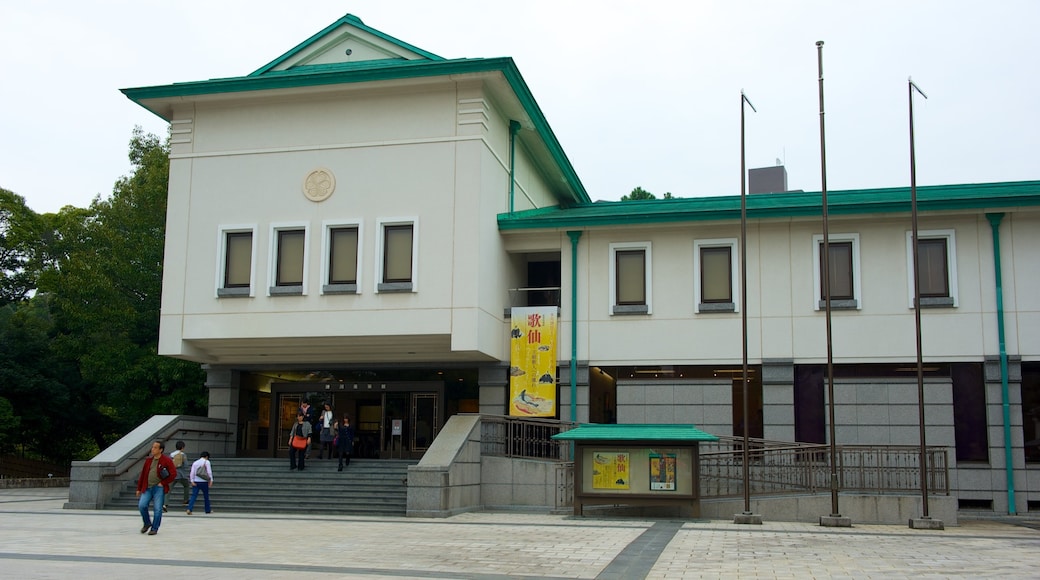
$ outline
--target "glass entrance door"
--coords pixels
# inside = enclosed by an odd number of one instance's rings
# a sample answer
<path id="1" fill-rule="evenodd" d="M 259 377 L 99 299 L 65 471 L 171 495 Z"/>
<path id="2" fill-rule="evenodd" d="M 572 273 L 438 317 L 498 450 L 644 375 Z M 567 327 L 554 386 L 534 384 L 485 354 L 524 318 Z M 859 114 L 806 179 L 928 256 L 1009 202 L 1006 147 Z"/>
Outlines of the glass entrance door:
<path id="1" fill-rule="evenodd" d="M 411 420 L 414 427 L 411 434 L 411 449 L 416 452 L 425 452 L 429 447 L 439 431 L 438 397 L 436 393 L 413 393 L 412 398 Z"/>

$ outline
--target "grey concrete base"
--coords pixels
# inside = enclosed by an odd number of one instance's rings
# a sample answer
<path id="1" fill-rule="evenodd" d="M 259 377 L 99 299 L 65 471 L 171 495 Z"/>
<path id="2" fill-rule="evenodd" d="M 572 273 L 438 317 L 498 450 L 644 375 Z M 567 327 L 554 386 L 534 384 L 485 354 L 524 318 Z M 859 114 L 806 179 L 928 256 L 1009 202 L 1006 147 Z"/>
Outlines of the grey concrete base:
<path id="1" fill-rule="evenodd" d="M 763 522 L 761 514 L 747 513 L 735 513 L 733 522 L 734 524 L 757 525 L 761 525 Z"/>
<path id="2" fill-rule="evenodd" d="M 851 518 L 838 515 L 819 516 L 819 525 L 823 527 L 852 527 Z"/>
<path id="3" fill-rule="evenodd" d="M 909 520 L 909 528 L 913 529 L 940 530 L 944 530 L 944 524 L 942 520 L 929 517 L 923 517 L 919 518 L 913 518 Z"/>
<path id="4" fill-rule="evenodd" d="M 841 493 L 840 498 L 840 513 L 858 523 L 867 524 L 878 524 L 905 525 L 908 519 L 918 517 L 923 512 L 920 495 L 861 495 Z M 796 521 L 816 524 L 821 514 L 829 514 L 832 508 L 830 494 L 816 495 L 752 496 L 749 511 L 760 514 L 769 522 L 783 522 Z M 713 520 L 730 520 L 733 514 L 745 511 L 742 498 L 705 498 L 701 497 L 701 517 Z M 929 498 L 930 514 L 936 519 L 942 520 L 948 525 L 957 526 L 957 497 L 936 495 Z"/>

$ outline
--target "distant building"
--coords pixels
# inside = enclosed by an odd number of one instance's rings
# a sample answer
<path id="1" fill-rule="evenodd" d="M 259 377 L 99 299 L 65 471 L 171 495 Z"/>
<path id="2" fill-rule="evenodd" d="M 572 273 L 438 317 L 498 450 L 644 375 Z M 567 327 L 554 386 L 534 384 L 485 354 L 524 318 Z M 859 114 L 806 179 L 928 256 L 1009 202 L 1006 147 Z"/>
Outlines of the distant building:
<path id="1" fill-rule="evenodd" d="M 230 421 L 239 455 L 272 456 L 285 453 L 285 432 L 301 400 L 326 401 L 355 418 L 363 456 L 422 455 L 448 416 L 460 412 L 507 413 L 512 308 L 534 306 L 559 307 L 557 417 L 585 422 L 689 423 L 716 435 L 742 434 L 741 312 L 749 318 L 751 436 L 777 440 L 826 441 L 824 307 L 821 289 L 821 194 L 787 191 L 784 168 L 770 168 L 761 195 L 748 196 L 748 301 L 740 301 L 739 196 L 593 204 L 511 58 L 445 59 L 380 32 L 349 15 L 247 76 L 124 90 L 128 97 L 171 123 L 171 161 L 159 353 L 205 364 L 211 416 Z M 951 448 L 953 487 L 963 507 L 1007 512 L 1004 421 L 1007 416 L 1017 512 L 1040 506 L 1040 205 L 1040 181 L 919 187 L 922 311 L 928 443 Z M 916 365 L 908 188 L 828 191 L 837 441 L 843 444 L 914 444 L 918 443 Z"/>

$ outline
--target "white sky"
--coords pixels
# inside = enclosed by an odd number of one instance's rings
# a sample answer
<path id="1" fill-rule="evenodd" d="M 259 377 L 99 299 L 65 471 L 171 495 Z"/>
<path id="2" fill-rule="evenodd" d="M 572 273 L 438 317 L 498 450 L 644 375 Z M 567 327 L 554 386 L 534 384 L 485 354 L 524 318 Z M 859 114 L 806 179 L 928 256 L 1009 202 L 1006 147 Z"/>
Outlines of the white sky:
<path id="1" fill-rule="evenodd" d="M 746 136 L 747 168 L 785 163 L 790 188 L 819 191 L 821 179 L 816 40 L 824 40 L 827 178 L 828 190 L 902 186 L 909 184 L 907 81 L 909 75 L 930 97 L 914 101 L 918 185 L 1040 179 L 1040 109 L 1037 105 L 1040 64 L 1040 2 L 1032 0 L 876 0 L 866 1 L 686 0 L 600 1 L 530 0 L 503 2 L 485 0 L 405 1 L 368 0 L 291 2 L 267 0 L 28 0 L 0 2 L 0 52 L 5 56 L 0 81 L 0 186 L 22 195 L 36 212 L 52 212 L 67 204 L 85 208 L 96 195 L 108 196 L 116 179 L 128 173 L 127 147 L 134 124 L 164 137 L 167 125 L 123 96 L 118 89 L 245 75 L 281 55 L 348 12 L 378 30 L 443 57 L 513 57 L 592 199 L 616 200 L 638 185 L 660 196 L 667 190 L 680 197 L 740 194 L 740 89 L 744 89 L 759 113 L 748 112 Z"/>

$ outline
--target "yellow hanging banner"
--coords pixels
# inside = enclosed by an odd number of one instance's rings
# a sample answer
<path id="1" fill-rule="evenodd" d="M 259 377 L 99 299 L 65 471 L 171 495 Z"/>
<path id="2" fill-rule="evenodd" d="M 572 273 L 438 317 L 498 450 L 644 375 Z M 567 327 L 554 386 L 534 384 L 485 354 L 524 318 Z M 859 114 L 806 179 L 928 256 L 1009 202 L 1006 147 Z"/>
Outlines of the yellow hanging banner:
<path id="1" fill-rule="evenodd" d="M 521 307 L 511 309 L 511 326 L 510 337 L 511 353 L 509 375 L 510 383 L 509 416 L 556 417 L 556 380 L 558 311 L 556 307 Z"/>

